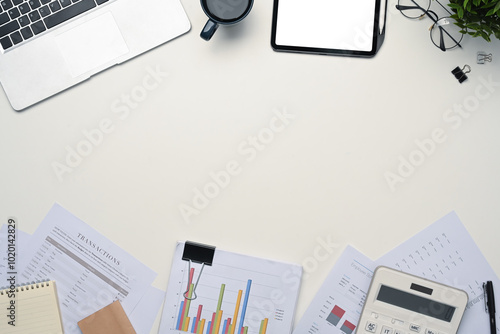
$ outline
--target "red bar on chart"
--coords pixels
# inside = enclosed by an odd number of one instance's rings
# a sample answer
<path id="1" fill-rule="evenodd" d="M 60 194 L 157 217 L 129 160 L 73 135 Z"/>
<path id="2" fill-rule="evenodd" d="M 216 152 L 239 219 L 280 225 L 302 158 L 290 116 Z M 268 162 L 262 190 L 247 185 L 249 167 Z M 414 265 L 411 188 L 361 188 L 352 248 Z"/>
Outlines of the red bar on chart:
<path id="1" fill-rule="evenodd" d="M 335 305 L 330 314 L 328 315 L 327 320 L 329 322 L 333 325 L 336 326 L 340 321 L 342 317 L 345 313 L 345 310 L 336 305 Z"/>
<path id="2" fill-rule="evenodd" d="M 343 324 L 341 328 L 341 330 L 345 332 L 346 334 L 350 334 L 355 330 L 356 326 L 348 321 L 346 319 Z"/>

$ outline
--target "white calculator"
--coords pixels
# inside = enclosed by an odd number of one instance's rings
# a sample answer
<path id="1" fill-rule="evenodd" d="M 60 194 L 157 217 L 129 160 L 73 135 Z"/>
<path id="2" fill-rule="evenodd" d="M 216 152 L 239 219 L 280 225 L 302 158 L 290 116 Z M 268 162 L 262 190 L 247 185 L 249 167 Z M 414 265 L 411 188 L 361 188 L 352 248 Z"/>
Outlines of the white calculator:
<path id="1" fill-rule="evenodd" d="M 467 293 L 461 290 L 386 267 L 380 266 L 375 271 L 357 328 L 356 334 L 456 334 L 460 324 L 468 299 Z"/>

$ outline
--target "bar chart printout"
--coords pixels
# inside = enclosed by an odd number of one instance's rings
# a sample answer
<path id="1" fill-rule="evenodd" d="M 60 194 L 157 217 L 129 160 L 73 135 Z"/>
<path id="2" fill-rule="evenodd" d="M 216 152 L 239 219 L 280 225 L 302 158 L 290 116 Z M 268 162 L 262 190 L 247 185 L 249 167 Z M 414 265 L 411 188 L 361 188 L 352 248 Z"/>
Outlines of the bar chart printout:
<path id="1" fill-rule="evenodd" d="M 176 252 L 169 281 L 160 325 L 159 334 L 181 334 L 185 333 L 206 334 L 257 334 L 290 333 L 300 285 L 301 269 L 299 265 L 261 259 L 234 253 L 216 250 L 212 266 L 203 266 L 199 264 L 189 264 L 180 257 L 180 251 Z"/>
<path id="2" fill-rule="evenodd" d="M 216 311 L 212 313 L 212 317 L 207 324 L 207 319 L 201 319 L 203 308 L 202 303 L 198 306 L 196 315 L 193 319 L 190 328 L 190 323 L 189 310 L 193 293 L 194 285 L 193 280 L 194 272 L 194 268 L 190 270 L 188 286 L 188 295 L 181 303 L 180 310 L 178 316 L 176 329 L 185 332 L 200 334 L 214 334 L 218 333 L 225 334 L 248 334 L 248 326 L 243 326 L 251 288 L 252 280 L 248 280 L 245 294 L 243 298 L 243 304 L 241 305 L 243 290 L 239 290 L 237 299 L 235 302 L 235 307 L 233 319 L 229 318 L 223 319 L 224 312 L 221 308 L 226 284 L 221 285 Z M 259 334 L 265 334 L 267 330 L 268 318 L 264 318 L 260 325 Z M 241 314 L 238 314 L 241 306 Z M 237 323 L 238 316 L 240 317 Z M 220 330 L 222 327 L 222 333 Z"/>

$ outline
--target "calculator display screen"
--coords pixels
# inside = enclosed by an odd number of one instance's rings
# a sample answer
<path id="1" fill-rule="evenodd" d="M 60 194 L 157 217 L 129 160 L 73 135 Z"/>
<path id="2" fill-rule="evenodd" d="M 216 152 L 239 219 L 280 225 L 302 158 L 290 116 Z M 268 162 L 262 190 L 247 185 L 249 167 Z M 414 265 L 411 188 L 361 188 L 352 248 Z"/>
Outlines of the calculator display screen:
<path id="1" fill-rule="evenodd" d="M 428 316 L 447 322 L 451 322 L 456 308 L 448 305 L 403 291 L 383 285 L 381 285 L 379 292 L 377 296 L 377 300 Z"/>

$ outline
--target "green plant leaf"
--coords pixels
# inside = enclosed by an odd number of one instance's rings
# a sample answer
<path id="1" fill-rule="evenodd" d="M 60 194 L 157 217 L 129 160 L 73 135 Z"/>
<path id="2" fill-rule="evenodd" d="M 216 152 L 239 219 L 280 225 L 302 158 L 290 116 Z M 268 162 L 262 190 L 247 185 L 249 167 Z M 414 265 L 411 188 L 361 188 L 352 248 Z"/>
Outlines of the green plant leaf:
<path id="1" fill-rule="evenodd" d="M 477 30 L 481 29 L 481 26 L 480 25 L 475 23 L 470 23 L 472 24 L 468 24 L 466 25 L 467 29 Z"/>
<path id="2" fill-rule="evenodd" d="M 487 9 L 493 7 L 497 6 L 496 5 L 496 3 L 493 2 L 485 4 L 478 8 L 484 9 Z"/>
<path id="3" fill-rule="evenodd" d="M 455 19 L 455 25 L 460 28 L 462 33 L 468 34 L 474 37 L 478 37 L 480 36 L 487 41 L 491 41 L 490 35 L 492 35 L 499 39 L 500 33 L 500 0 L 449 0 L 448 7 L 453 11 L 451 17 Z"/>
<path id="4" fill-rule="evenodd" d="M 498 12 L 500 9 L 500 0 L 496 5 L 494 9 L 494 12 Z"/>
<path id="5" fill-rule="evenodd" d="M 489 35 L 482 31 L 480 31 L 480 34 L 486 41 L 491 42 L 491 40 L 489 36 Z"/>
<path id="6" fill-rule="evenodd" d="M 496 4 L 492 2 L 493 3 L 488 3 L 484 5 L 483 5 L 479 8 L 485 9 L 490 8 L 495 6 Z"/>

